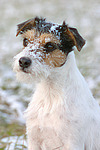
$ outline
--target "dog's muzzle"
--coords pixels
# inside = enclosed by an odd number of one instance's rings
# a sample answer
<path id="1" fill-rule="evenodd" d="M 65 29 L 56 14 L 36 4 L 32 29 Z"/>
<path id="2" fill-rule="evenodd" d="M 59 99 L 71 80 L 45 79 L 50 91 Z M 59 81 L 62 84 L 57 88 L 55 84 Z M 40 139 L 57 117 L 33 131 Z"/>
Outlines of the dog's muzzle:
<path id="1" fill-rule="evenodd" d="M 30 58 L 26 57 L 21 57 L 19 60 L 19 65 L 24 72 L 25 70 L 26 69 L 30 66 L 32 62 Z"/>

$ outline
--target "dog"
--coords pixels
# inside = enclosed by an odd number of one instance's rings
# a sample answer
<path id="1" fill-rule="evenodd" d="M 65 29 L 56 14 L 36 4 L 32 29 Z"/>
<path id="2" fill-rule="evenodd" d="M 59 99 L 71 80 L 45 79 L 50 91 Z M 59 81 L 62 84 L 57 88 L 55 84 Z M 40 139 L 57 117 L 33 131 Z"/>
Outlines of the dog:
<path id="1" fill-rule="evenodd" d="M 79 71 L 75 61 L 74 51 L 75 46 L 79 52 L 85 44 L 85 41 L 79 33 L 77 29 L 70 27 L 63 21 L 62 25 L 57 24 L 48 22 L 43 18 L 35 17 L 24 22 L 18 25 L 17 34 L 16 36 L 21 35 L 23 39 L 23 47 L 20 53 L 14 57 L 14 71 L 16 72 L 16 76 L 19 81 L 23 81 L 27 83 L 34 83 L 35 91 L 30 102 L 26 111 L 25 110 L 26 125 L 28 145 L 28 150 L 100 150 L 100 109 L 99 105 L 93 97 L 84 78 Z"/>

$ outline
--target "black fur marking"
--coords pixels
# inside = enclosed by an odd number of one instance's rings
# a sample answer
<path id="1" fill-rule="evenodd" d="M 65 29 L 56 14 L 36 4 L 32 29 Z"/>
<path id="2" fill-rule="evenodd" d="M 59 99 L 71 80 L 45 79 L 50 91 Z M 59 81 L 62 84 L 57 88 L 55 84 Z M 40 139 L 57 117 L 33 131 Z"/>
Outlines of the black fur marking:
<path id="1" fill-rule="evenodd" d="M 66 32 L 68 27 L 69 26 L 65 24 L 65 20 L 63 23 L 63 24 L 58 27 L 57 28 L 58 32 L 60 36 L 60 43 L 61 41 L 60 49 L 66 53 L 67 54 L 73 50 L 74 42 L 69 36 L 70 35 L 66 34 Z"/>

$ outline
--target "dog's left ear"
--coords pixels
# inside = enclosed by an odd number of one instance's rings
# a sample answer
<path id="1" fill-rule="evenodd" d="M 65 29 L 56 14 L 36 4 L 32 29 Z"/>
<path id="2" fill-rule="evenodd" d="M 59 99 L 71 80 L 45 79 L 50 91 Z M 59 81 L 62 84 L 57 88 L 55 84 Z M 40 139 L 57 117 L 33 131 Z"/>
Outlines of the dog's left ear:
<path id="1" fill-rule="evenodd" d="M 76 46 L 78 51 L 82 51 L 81 50 L 85 43 L 85 41 L 79 33 L 76 28 L 68 27 L 68 25 L 66 25 L 65 20 L 62 25 L 60 31 L 61 29 L 61 33 L 62 37 L 65 37 L 62 39 L 65 39 L 70 43 L 68 44 L 72 47 L 71 48 L 74 46 Z"/>
<path id="2" fill-rule="evenodd" d="M 78 51 L 81 51 L 82 47 L 85 45 L 85 41 L 79 33 L 76 28 L 72 28 L 70 27 L 68 28 L 69 30 L 72 34 L 74 38 L 72 39 L 74 39 L 74 43 L 77 48 Z"/>

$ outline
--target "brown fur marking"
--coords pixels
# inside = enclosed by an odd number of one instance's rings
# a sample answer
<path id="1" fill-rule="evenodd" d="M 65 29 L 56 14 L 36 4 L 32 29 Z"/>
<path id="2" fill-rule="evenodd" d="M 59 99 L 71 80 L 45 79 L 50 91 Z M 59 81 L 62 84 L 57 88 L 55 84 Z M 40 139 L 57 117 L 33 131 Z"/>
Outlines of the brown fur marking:
<path id="1" fill-rule="evenodd" d="M 35 43 L 39 43 L 39 47 L 42 47 L 42 49 L 40 49 L 40 53 L 41 52 L 43 53 L 43 57 L 42 60 L 48 65 L 54 67 L 59 67 L 63 65 L 65 63 L 66 59 L 66 54 L 60 50 L 58 49 L 53 50 L 55 51 L 50 52 L 47 54 L 43 49 L 44 45 L 49 42 L 52 42 L 56 44 L 59 44 L 60 42 L 57 38 L 57 37 L 51 34 L 46 34 L 48 33 L 40 34 L 39 36 L 39 32 L 37 33 L 34 28 L 33 30 L 29 30 L 23 34 L 22 35 L 23 38 L 27 38 L 29 42 L 33 43 L 33 45 L 35 41 Z M 38 51 L 39 53 L 39 48 Z"/>

